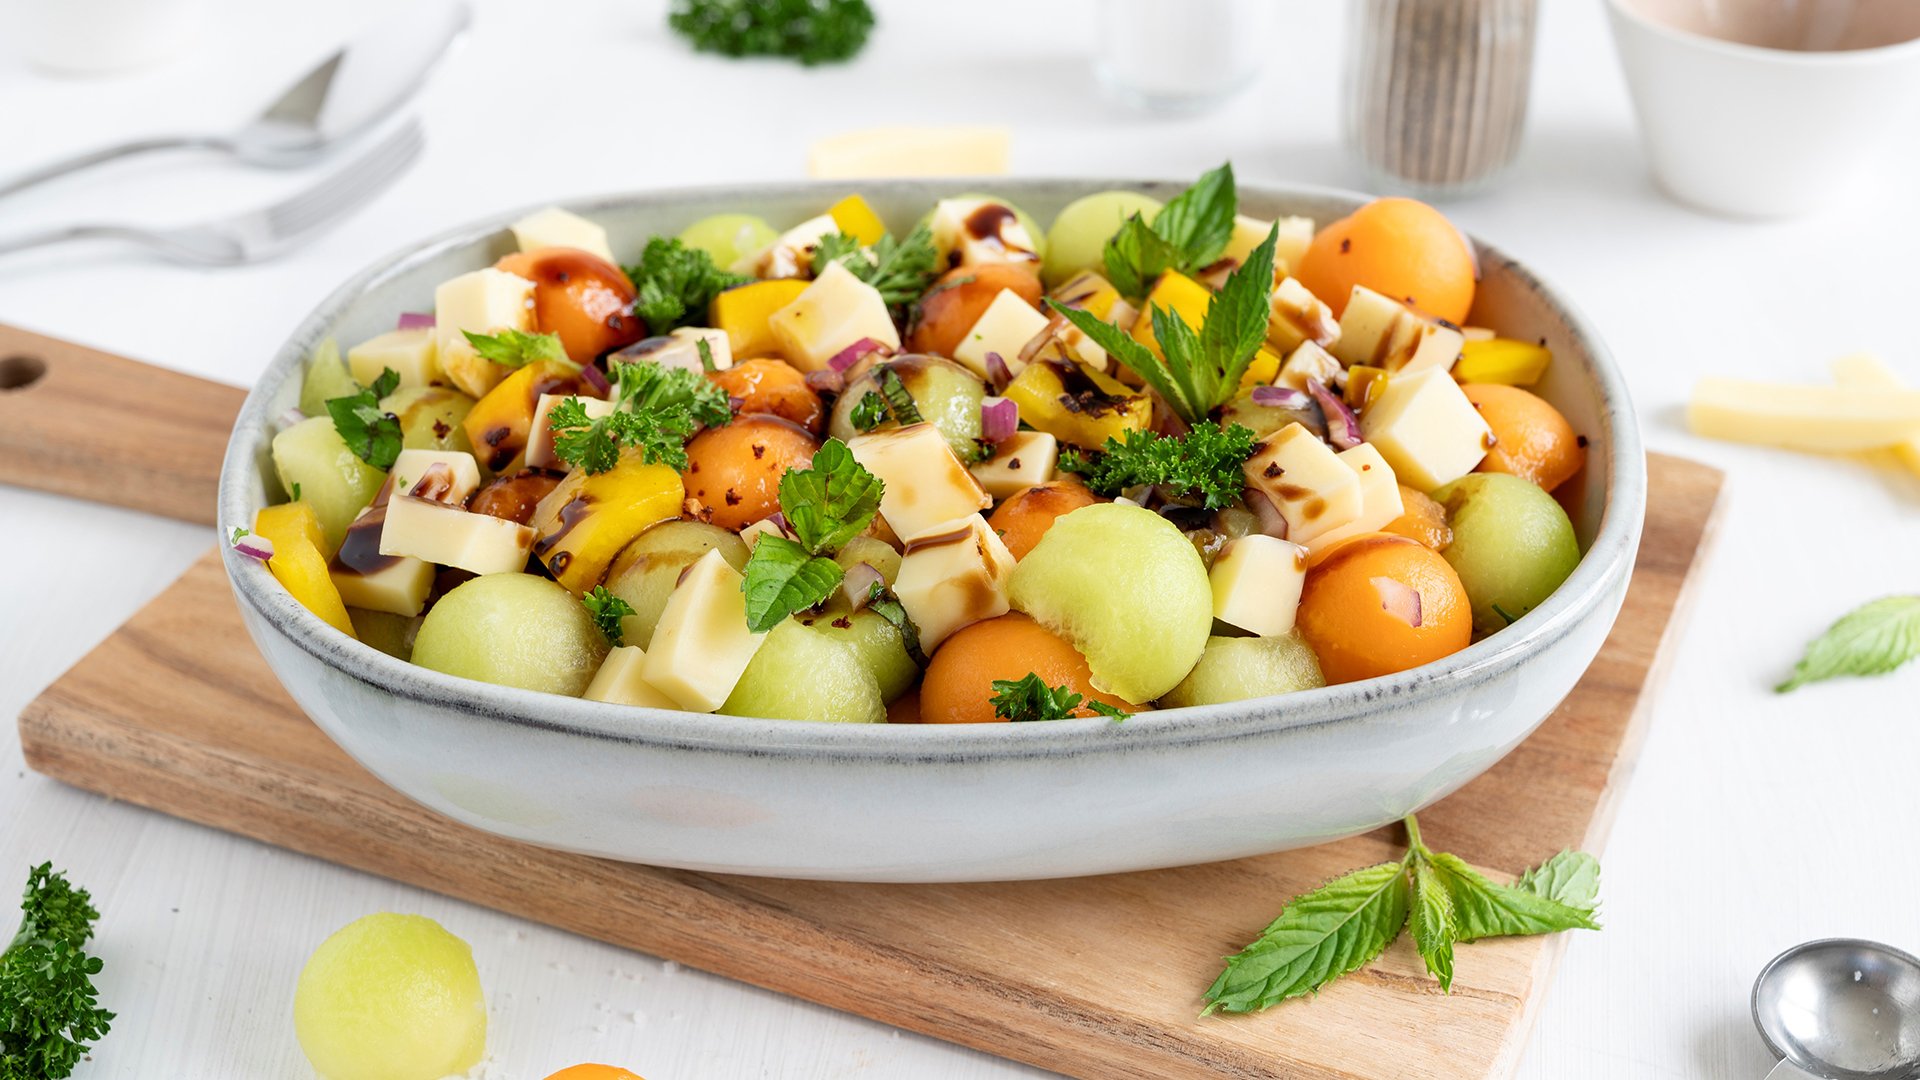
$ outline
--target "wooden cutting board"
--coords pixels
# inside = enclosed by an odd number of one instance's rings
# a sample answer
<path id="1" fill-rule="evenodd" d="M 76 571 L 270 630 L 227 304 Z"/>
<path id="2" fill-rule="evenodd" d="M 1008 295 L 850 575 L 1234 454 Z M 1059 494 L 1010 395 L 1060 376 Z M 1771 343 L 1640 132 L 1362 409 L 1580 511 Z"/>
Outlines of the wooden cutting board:
<path id="1" fill-rule="evenodd" d="M 1289 897 L 1347 870 L 1399 855 L 1398 827 L 1311 849 L 1220 864 L 1067 881 L 955 885 L 857 885 L 733 877 L 629 865 L 537 849 L 466 828 L 410 803 L 357 766 L 296 709 L 248 640 L 213 552 L 28 706 L 20 718 L 22 745 L 32 768 L 83 788 L 961 1044 L 1083 1078 L 1498 1078 L 1511 1075 L 1565 936 L 1489 941 L 1461 947 L 1453 995 L 1441 996 L 1405 937 L 1379 960 L 1318 995 L 1254 1016 L 1199 1018 L 1200 996 L 1226 955 L 1259 932 Z M 1660 662 L 1714 518 L 1722 475 L 1702 464 L 1651 457 L 1649 516 L 1631 589 L 1612 635 L 1582 683 L 1530 739 L 1471 785 L 1421 815 L 1428 841 L 1494 871 L 1512 873 L 1569 846 L 1599 851 L 1638 750 Z M 231 389 L 170 375 L 155 392 L 234 394 Z M 119 489 L 88 493 L 126 502 Z"/>

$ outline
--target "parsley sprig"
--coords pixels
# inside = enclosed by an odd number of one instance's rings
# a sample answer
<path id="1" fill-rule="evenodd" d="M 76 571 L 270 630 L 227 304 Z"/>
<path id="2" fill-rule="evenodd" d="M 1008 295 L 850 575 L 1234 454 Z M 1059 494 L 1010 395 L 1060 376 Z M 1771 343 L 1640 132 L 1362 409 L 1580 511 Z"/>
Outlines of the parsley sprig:
<path id="1" fill-rule="evenodd" d="M 637 448 L 644 463 L 668 465 L 683 472 L 689 465 L 684 444 L 700 425 L 718 426 L 731 420 L 726 392 L 694 371 L 642 361 L 612 365 L 614 411 L 599 418 L 590 417 L 579 398 L 568 398 L 555 404 L 548 414 L 549 429 L 553 432 L 555 457 L 590 474 L 604 473 L 618 464 L 623 448 Z"/>
<path id="2" fill-rule="evenodd" d="M 634 313 L 643 320 L 652 335 L 664 335 L 679 327 L 701 323 L 706 317 L 713 298 L 727 288 L 746 283 L 749 279 L 715 266 L 710 255 L 702 249 L 688 247 L 676 238 L 654 237 L 646 245 L 639 263 L 624 269 L 636 290 Z"/>
<path id="3" fill-rule="evenodd" d="M 1411 928 L 1419 954 L 1444 991 L 1451 992 L 1455 945 L 1490 937 L 1535 935 L 1570 929 L 1596 929 L 1599 863 L 1589 854 L 1567 851 L 1524 873 L 1513 886 L 1495 884 L 1455 855 L 1430 850 L 1423 842 L 1414 816 L 1405 818 L 1409 848 L 1400 860 L 1353 871 L 1291 901 L 1255 941 L 1227 959 L 1225 969 L 1206 993 L 1206 1012 L 1244 1013 L 1265 1009 L 1289 998 L 1310 994 L 1378 957 L 1407 928 Z"/>
<path id="4" fill-rule="evenodd" d="M 1135 299 L 1145 295 L 1153 280 L 1169 269 L 1191 274 L 1217 260 L 1231 238 L 1237 209 L 1237 191 L 1230 162 L 1201 176 L 1193 185 L 1167 203 L 1150 226 L 1139 212 L 1131 216 L 1104 248 L 1103 259 L 1109 280 L 1121 294 Z"/>
<path id="5" fill-rule="evenodd" d="M 99 1007 L 92 978 L 102 970 L 103 962 L 85 952 L 98 916 L 87 891 L 73 888 L 62 875 L 44 863 L 30 872 L 22 904 L 23 916 L 18 931 L 0 955 L 0 1080 L 58 1080 L 68 1077 L 93 1042 L 105 1036 L 115 1015 Z"/>
<path id="6" fill-rule="evenodd" d="M 1124 710 L 1105 702 L 1085 698 L 1065 685 L 1050 687 L 1035 673 L 1031 672 L 1019 680 L 992 680 L 991 687 L 994 693 L 990 700 L 996 715 L 1012 722 L 1033 722 L 1057 720 L 1073 717 L 1080 708 L 1117 720 L 1124 720 L 1129 714 Z"/>
<path id="7" fill-rule="evenodd" d="M 553 333 L 528 333 L 508 328 L 492 336 L 466 331 L 461 332 L 481 358 L 507 368 L 519 368 L 531 362 L 544 360 L 565 361 L 569 359 L 559 336 Z"/>
<path id="8" fill-rule="evenodd" d="M 923 294 L 942 269 L 929 226 L 920 224 L 899 242 L 890 234 L 884 234 L 872 248 L 865 247 L 853 236 L 840 232 L 821 238 L 813 257 L 816 271 L 828 262 L 838 260 L 857 278 L 875 287 L 888 305 L 898 313 Z"/>
<path id="9" fill-rule="evenodd" d="M 403 434 L 398 417 L 379 408 L 379 402 L 397 389 L 400 377 L 393 369 L 385 369 L 372 385 L 361 389 L 356 393 L 326 400 L 325 405 L 338 433 L 352 452 L 374 468 L 389 470 L 403 448 Z"/>
<path id="10" fill-rule="evenodd" d="M 1891 672 L 1920 656 L 1920 595 L 1886 597 L 1867 603 L 1842 617 L 1809 646 L 1789 677 L 1775 688 L 1783 694 L 1806 684 L 1845 675 L 1864 676 Z"/>
<path id="11" fill-rule="evenodd" d="M 1162 485 L 1170 494 L 1194 494 L 1203 498 L 1206 509 L 1222 509 L 1240 497 L 1246 485 L 1242 465 L 1252 455 L 1257 441 L 1253 431 L 1239 424 L 1219 425 L 1211 421 L 1201 421 L 1184 436 L 1163 436 L 1144 431 L 1127 431 L 1124 443 L 1108 437 L 1101 452 L 1089 456 L 1071 448 L 1060 453 L 1059 470 L 1081 474 L 1092 491 L 1110 497 L 1140 485 Z"/>
<path id="12" fill-rule="evenodd" d="M 792 58 L 807 66 L 844 61 L 861 51 L 876 20 L 867 0 L 676 0 L 668 18 L 669 26 L 689 40 L 697 50 L 737 57 L 760 55 Z"/>
<path id="13" fill-rule="evenodd" d="M 611 593 L 604 585 L 596 585 L 592 591 L 582 596 L 581 601 L 595 625 L 611 645 L 617 648 L 624 644 L 623 619 L 636 613 L 631 605 L 624 599 Z"/>
<path id="14" fill-rule="evenodd" d="M 1049 305 L 1138 375 L 1190 424 L 1197 423 L 1237 393 L 1242 378 L 1265 338 L 1270 315 L 1269 294 L 1277 235 L 1277 225 L 1241 266 L 1235 269 L 1219 292 L 1211 298 L 1200 330 L 1196 332 L 1179 315 L 1155 305 L 1150 313 L 1160 356 L 1126 332 L 1086 311 L 1063 306 L 1049 298 Z"/>
<path id="15" fill-rule="evenodd" d="M 845 570 L 830 557 L 831 553 L 865 530 L 877 513 L 885 483 L 858 463 L 844 442 L 830 438 L 814 455 L 809 468 L 790 470 L 782 476 L 779 487 L 780 505 L 794 539 L 770 532 L 757 539 L 744 571 L 743 590 L 749 629 L 755 633 L 766 633 L 790 615 L 823 604 L 840 585 Z"/>

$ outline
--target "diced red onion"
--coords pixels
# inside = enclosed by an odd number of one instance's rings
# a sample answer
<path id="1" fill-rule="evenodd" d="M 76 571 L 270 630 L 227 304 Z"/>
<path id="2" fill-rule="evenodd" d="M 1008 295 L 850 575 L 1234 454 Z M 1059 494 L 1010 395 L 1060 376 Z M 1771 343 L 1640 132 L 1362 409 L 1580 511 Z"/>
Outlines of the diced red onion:
<path id="1" fill-rule="evenodd" d="M 274 545 L 267 537 L 249 533 L 234 540 L 232 545 L 236 553 L 264 562 L 272 558 L 274 554 Z"/>
<path id="2" fill-rule="evenodd" d="M 1370 580 L 1380 598 L 1384 610 L 1400 619 L 1412 628 L 1420 628 L 1423 622 L 1421 594 L 1417 590 L 1398 579 L 1386 576 L 1375 576 Z"/>
<path id="3" fill-rule="evenodd" d="M 996 351 L 988 351 L 985 356 L 986 366 L 990 384 L 996 393 L 1003 391 L 1013 380 L 1013 373 L 1003 357 Z"/>
<path id="4" fill-rule="evenodd" d="M 868 563 L 860 562 L 846 570 L 842 583 L 842 589 L 851 611 L 857 612 L 863 609 L 871 599 L 874 585 L 885 585 L 884 578 L 881 572 Z"/>
<path id="5" fill-rule="evenodd" d="M 886 349 L 884 343 L 872 338 L 864 337 L 835 354 L 828 362 L 829 367 L 836 373 L 843 373 L 867 354 L 878 349 Z"/>
<path id="6" fill-rule="evenodd" d="M 436 318 L 434 314 L 405 312 L 400 314 L 396 328 L 403 331 L 421 329 L 433 329 L 436 325 Z"/>
<path id="7" fill-rule="evenodd" d="M 1327 436 L 1330 443 L 1339 450 L 1345 450 L 1361 444 L 1364 440 L 1357 417 L 1351 408 L 1317 379 L 1309 377 L 1307 381 L 1308 391 L 1320 406 L 1327 424 Z"/>
<path id="8" fill-rule="evenodd" d="M 1275 385 L 1255 386 L 1249 397 L 1255 405 L 1288 409 L 1299 409 L 1307 407 L 1313 399 L 1305 392 Z"/>
<path id="9" fill-rule="evenodd" d="M 997 444 L 1012 437 L 1018 430 L 1018 408 L 1015 402 L 1007 398 L 989 397 L 983 400 L 981 411 L 981 439 Z"/>
<path id="10" fill-rule="evenodd" d="M 777 528 L 781 534 L 790 536 L 791 532 L 783 513 L 776 511 L 766 519 Z"/>
<path id="11" fill-rule="evenodd" d="M 275 422 L 279 428 L 285 429 L 298 424 L 307 419 L 306 413 L 296 407 L 289 407 L 278 415 Z"/>
<path id="12" fill-rule="evenodd" d="M 1257 527 L 1261 533 L 1279 539 L 1288 539 L 1288 526 L 1285 518 L 1265 493 L 1249 487 L 1244 493 L 1244 500 L 1248 507 L 1255 515 Z"/>
<path id="13" fill-rule="evenodd" d="M 806 385 L 817 393 L 828 393 L 837 394 L 843 392 L 846 378 L 842 370 L 830 369 L 807 372 L 804 377 Z"/>
<path id="14" fill-rule="evenodd" d="M 1168 403 L 1156 393 L 1151 396 L 1154 403 L 1153 415 L 1154 419 L 1154 433 L 1171 437 L 1183 437 L 1191 431 L 1190 425 L 1172 409 Z"/>
<path id="15" fill-rule="evenodd" d="M 590 363 L 583 367 L 580 378 L 603 397 L 611 392 L 611 384 L 606 375 L 594 364 Z"/>

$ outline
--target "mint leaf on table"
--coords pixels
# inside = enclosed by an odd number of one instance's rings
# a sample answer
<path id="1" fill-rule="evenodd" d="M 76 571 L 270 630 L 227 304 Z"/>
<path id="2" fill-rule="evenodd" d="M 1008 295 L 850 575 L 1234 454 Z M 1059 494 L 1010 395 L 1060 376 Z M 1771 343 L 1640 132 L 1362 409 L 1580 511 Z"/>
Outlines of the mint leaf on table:
<path id="1" fill-rule="evenodd" d="M 1591 911 L 1597 908 L 1600 870 L 1598 860 L 1587 853 L 1569 850 L 1561 852 L 1540 866 L 1526 870 L 1515 883 L 1514 887 L 1575 908 Z"/>
<path id="2" fill-rule="evenodd" d="M 1416 946 L 1429 972 L 1438 980 L 1443 992 L 1450 992 L 1454 969 L 1453 945 L 1459 938 L 1452 897 L 1431 860 L 1416 858 L 1413 865 L 1413 893 L 1409 922 Z"/>
<path id="3" fill-rule="evenodd" d="M 1456 856 L 1446 853 L 1426 855 L 1452 899 L 1458 940 L 1466 942 L 1492 937 L 1533 935 L 1571 929 L 1600 929 L 1592 908 L 1574 906 L 1516 886 L 1501 886 L 1481 875 Z"/>
<path id="4" fill-rule="evenodd" d="M 64 1080 L 91 1048 L 89 1044 L 107 1035 L 114 1014 L 99 1007 L 93 979 L 103 968 L 102 960 L 84 952 L 98 917 L 87 892 L 73 887 L 44 863 L 30 872 L 22 904 L 22 920 L 14 937 L 0 954 L 0 1080 Z"/>
<path id="5" fill-rule="evenodd" d="M 391 369 L 385 369 L 374 383 L 352 394 L 325 400 L 325 407 L 338 433 L 350 450 L 368 464 L 380 470 L 389 470 L 403 448 L 403 433 L 397 417 L 379 408 L 379 401 L 397 390 L 400 376 Z"/>
<path id="6" fill-rule="evenodd" d="M 1789 677 L 1774 689 L 1781 694 L 1804 685 L 1844 675 L 1863 676 L 1892 672 L 1920 655 L 1920 595 L 1887 597 L 1867 603 L 1839 619 L 1823 635 L 1811 643 Z"/>
<path id="7" fill-rule="evenodd" d="M 480 357 L 503 367 L 518 368 L 535 361 L 545 360 L 566 361 L 568 357 L 558 335 L 551 333 L 532 334 L 508 328 L 494 335 L 479 334 L 469 331 L 461 331 Z"/>
<path id="8" fill-rule="evenodd" d="M 837 550 L 866 529 L 878 511 L 884 483 L 859 464 L 843 441 L 829 438 L 814 455 L 810 468 L 789 470 L 779 482 L 779 499 L 788 527 L 808 553 L 817 555 Z"/>
<path id="9" fill-rule="evenodd" d="M 844 575 L 844 569 L 830 557 L 812 555 L 797 542 L 769 532 L 758 539 L 746 565 L 743 583 L 748 627 L 753 633 L 767 633 L 792 614 L 817 606 L 829 598 L 839 586 Z"/>

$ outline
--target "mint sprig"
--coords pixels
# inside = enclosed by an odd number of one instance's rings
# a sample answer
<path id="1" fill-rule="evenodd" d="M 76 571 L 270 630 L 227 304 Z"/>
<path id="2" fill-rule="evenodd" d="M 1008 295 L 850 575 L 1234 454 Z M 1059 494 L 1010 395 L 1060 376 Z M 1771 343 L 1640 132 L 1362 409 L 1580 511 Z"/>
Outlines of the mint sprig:
<path id="1" fill-rule="evenodd" d="M 1814 682 L 1847 675 L 1866 676 L 1892 672 L 1920 655 L 1920 594 L 1884 598 L 1870 602 L 1845 615 L 1809 645 L 1789 677 L 1774 688 L 1783 694 Z"/>
<path id="2" fill-rule="evenodd" d="M 844 569 L 828 556 L 867 528 L 877 512 L 884 482 L 860 465 L 843 442 L 831 438 L 814 454 L 809 468 L 789 470 L 779 484 L 781 509 L 795 540 L 771 532 L 757 540 L 745 568 L 743 586 L 749 630 L 764 634 L 794 613 L 815 607 L 829 599 L 844 579 Z"/>
<path id="3" fill-rule="evenodd" d="M 1237 209 L 1237 191 L 1230 162 L 1201 176 L 1191 187 L 1172 199 L 1161 209 L 1150 226 L 1139 212 L 1128 218 L 1102 251 L 1109 281 L 1125 296 L 1136 298 L 1145 295 L 1153 280 L 1169 269 L 1192 273 L 1216 261 L 1231 238 Z"/>
<path id="4" fill-rule="evenodd" d="M 379 402 L 397 389 L 401 377 L 391 369 L 384 369 L 374 383 L 352 394 L 326 400 L 325 405 L 339 435 L 351 451 L 368 464 L 379 470 L 389 470 L 403 448 L 403 432 L 397 417 L 379 408 Z"/>

